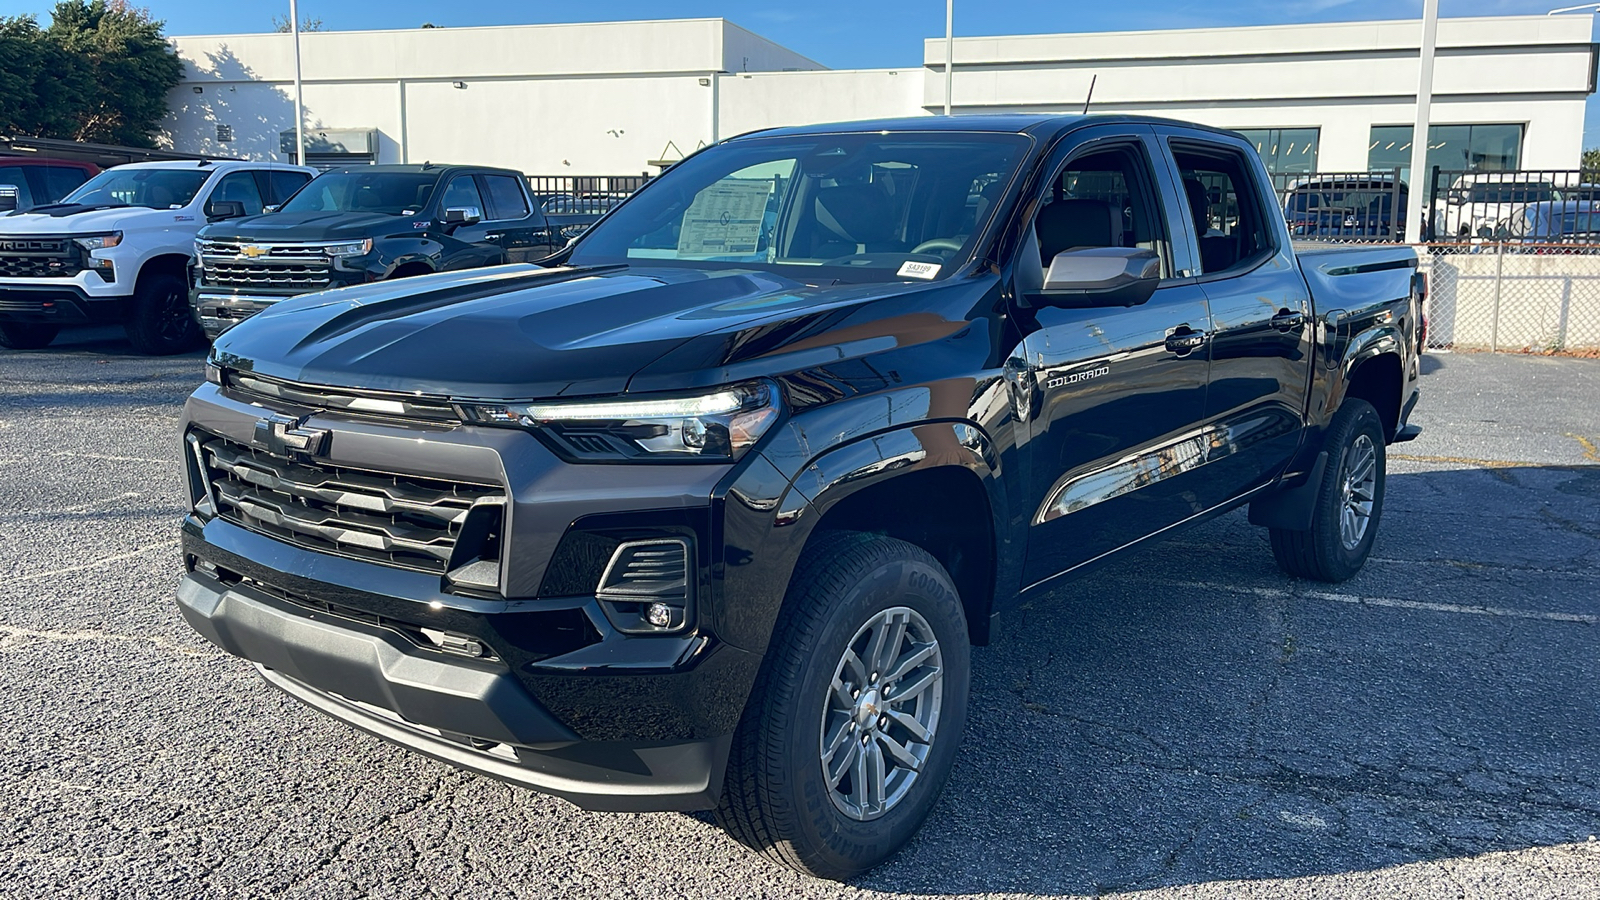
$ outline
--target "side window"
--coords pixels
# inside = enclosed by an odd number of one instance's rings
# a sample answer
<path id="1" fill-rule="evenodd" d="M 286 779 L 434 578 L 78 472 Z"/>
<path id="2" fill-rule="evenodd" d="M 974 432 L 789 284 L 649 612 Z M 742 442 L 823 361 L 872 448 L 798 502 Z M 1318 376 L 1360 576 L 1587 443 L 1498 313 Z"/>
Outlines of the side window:
<path id="1" fill-rule="evenodd" d="M 1182 182 L 1185 208 L 1194 223 L 1202 275 L 1248 269 L 1273 248 L 1267 212 L 1262 205 L 1261 194 L 1245 157 L 1237 151 L 1225 148 L 1174 143 L 1173 153 Z"/>
<path id="2" fill-rule="evenodd" d="M 446 188 L 440 204 L 440 211 L 456 208 L 472 207 L 478 209 L 481 215 L 484 205 L 473 175 L 459 175 L 452 179 Z"/>
<path id="3" fill-rule="evenodd" d="M 20 167 L 8 166 L 0 168 L 0 185 L 17 188 L 17 208 L 25 209 L 35 205 L 26 176 L 26 172 Z"/>
<path id="4" fill-rule="evenodd" d="M 246 215 L 260 215 L 263 211 L 263 203 L 260 192 L 253 174 L 247 171 L 238 171 L 222 176 L 207 203 L 214 203 L 218 201 L 236 201 L 242 204 Z"/>
<path id="5" fill-rule="evenodd" d="M 1163 273 L 1170 272 L 1169 244 L 1150 160 L 1141 145 L 1129 144 L 1109 149 L 1097 150 L 1070 160 L 1050 183 L 1049 196 L 1043 197 L 1028 244 L 1036 244 L 1040 264 L 1039 285 L 1056 254 L 1078 248 L 1111 247 L 1152 249 L 1163 257 Z"/>
<path id="6" fill-rule="evenodd" d="M 83 169 L 73 166 L 50 166 L 43 170 L 48 194 L 53 202 L 65 196 L 88 180 L 89 174 Z"/>
<path id="7" fill-rule="evenodd" d="M 487 175 L 482 178 L 489 203 L 485 216 L 491 220 L 503 220 L 520 219 L 528 215 L 528 209 L 522 188 L 515 177 L 504 175 Z"/>
<path id="8" fill-rule="evenodd" d="M 270 192 L 273 198 L 271 202 L 280 205 L 309 181 L 311 176 L 305 173 L 292 171 L 279 171 L 275 170 L 269 173 Z"/>

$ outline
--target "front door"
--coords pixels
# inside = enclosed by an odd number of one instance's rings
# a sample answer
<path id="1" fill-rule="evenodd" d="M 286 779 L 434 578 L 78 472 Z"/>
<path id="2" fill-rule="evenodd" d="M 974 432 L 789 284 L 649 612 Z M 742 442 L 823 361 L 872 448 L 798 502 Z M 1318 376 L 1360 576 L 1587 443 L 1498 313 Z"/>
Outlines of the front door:
<path id="1" fill-rule="evenodd" d="M 1204 291 L 1180 271 L 1189 265 L 1187 235 L 1169 214 L 1174 202 L 1170 180 L 1158 179 L 1149 129 L 1130 139 L 1125 125 L 1112 137 L 1077 143 L 1041 189 L 1038 211 L 1024 238 L 1016 268 L 1021 303 L 1058 251 L 1087 246 L 1146 247 L 1162 254 L 1164 281 L 1149 301 L 1133 307 L 1062 309 L 1034 305 L 1019 316 L 1035 325 L 1015 351 L 1008 369 L 1026 443 L 1032 507 L 1023 586 L 1033 585 L 1195 514 L 1201 502 L 1187 475 L 1205 451 L 1195 427 L 1205 406 L 1208 376 L 1210 316 Z"/>

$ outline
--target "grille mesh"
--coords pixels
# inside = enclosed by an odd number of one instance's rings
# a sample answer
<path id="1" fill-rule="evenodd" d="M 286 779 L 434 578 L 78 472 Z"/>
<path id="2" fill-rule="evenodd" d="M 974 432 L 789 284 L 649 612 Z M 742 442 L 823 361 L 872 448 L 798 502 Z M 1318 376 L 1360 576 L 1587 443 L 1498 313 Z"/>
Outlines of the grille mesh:
<path id="1" fill-rule="evenodd" d="M 74 277 L 81 269 L 69 241 L 61 238 L 29 239 L 15 238 L 0 238 L 0 277 L 33 278 Z"/>

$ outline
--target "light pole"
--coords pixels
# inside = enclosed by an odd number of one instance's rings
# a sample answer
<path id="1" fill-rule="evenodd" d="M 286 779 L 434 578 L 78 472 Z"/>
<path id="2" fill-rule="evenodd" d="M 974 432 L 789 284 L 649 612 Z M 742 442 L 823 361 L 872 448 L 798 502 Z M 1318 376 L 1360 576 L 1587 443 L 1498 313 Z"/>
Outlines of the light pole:
<path id="1" fill-rule="evenodd" d="M 295 164 L 305 165 L 305 146 L 303 124 L 303 104 L 299 20 L 297 12 L 297 0 L 290 0 L 290 19 L 291 31 L 294 48 L 294 108 L 296 141 Z"/>
<path id="2" fill-rule="evenodd" d="M 945 63 L 945 68 L 944 116 L 950 116 L 952 112 L 953 70 L 953 8 L 954 0 L 946 0 Z"/>
<path id="3" fill-rule="evenodd" d="M 1590 3 L 1573 6 L 1554 9 L 1547 11 L 1546 15 L 1549 16 L 1584 10 L 1596 11 L 1600 7 L 1600 3 Z"/>
<path id="4" fill-rule="evenodd" d="M 1431 194 L 1431 170 L 1427 168 L 1428 135 L 1438 19 L 1438 0 L 1424 0 L 1415 123 L 1413 129 L 1406 225 L 1411 243 L 1420 243 L 1423 233 L 1424 199 Z"/>

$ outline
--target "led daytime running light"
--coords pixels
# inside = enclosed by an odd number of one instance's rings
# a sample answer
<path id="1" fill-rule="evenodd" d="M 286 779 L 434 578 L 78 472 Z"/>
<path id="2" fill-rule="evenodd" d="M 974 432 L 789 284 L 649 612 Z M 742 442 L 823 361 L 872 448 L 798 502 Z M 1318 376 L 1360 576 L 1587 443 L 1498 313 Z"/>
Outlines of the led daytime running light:
<path id="1" fill-rule="evenodd" d="M 562 404 L 532 404 L 516 408 L 522 417 L 535 421 L 578 421 L 692 417 L 724 414 L 737 411 L 745 404 L 745 398 L 737 391 L 725 390 L 704 396 L 681 398 L 646 400 L 625 400 Z"/>

